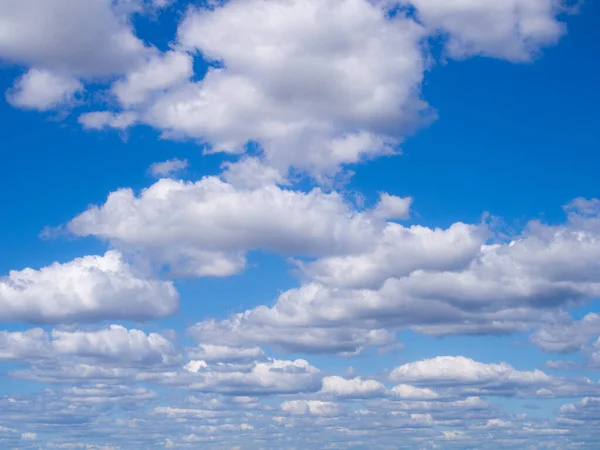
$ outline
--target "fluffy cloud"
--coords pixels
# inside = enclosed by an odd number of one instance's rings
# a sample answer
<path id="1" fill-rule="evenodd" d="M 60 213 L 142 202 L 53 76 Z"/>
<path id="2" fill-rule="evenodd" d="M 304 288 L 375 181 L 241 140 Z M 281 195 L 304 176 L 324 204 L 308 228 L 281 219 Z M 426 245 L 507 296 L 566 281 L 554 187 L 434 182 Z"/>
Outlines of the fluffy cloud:
<path id="1" fill-rule="evenodd" d="M 184 382 L 188 389 L 203 392 L 215 392 L 233 395 L 278 394 L 306 392 L 316 392 L 320 386 L 319 370 L 304 360 L 291 361 L 271 359 L 266 361 L 252 364 L 250 370 L 240 370 L 233 366 L 227 371 L 227 366 L 223 368 L 217 368 L 207 365 L 197 365 L 190 368 L 190 374 L 180 379 L 166 380 L 164 381 L 177 384 Z"/>
<path id="2" fill-rule="evenodd" d="M 52 330 L 52 345 L 58 354 L 67 355 L 77 355 L 82 357 L 104 359 L 116 361 L 122 364 L 168 364 L 176 359 L 176 352 L 172 344 L 160 334 L 153 333 L 147 334 L 140 330 L 134 329 L 129 330 L 119 325 L 112 325 L 105 329 L 94 331 L 74 331 Z"/>
<path id="3" fill-rule="evenodd" d="M 178 295 L 171 282 L 148 278 L 138 273 L 122 259 L 121 253 L 110 251 L 103 256 L 87 256 L 62 264 L 56 263 L 38 270 L 29 268 L 19 271 L 11 271 L 8 276 L 0 280 L 0 319 L 4 321 L 18 321 L 32 323 L 81 322 L 93 322 L 108 319 L 127 319 L 140 320 L 168 316 L 178 309 Z"/>
<path id="4" fill-rule="evenodd" d="M 112 91 L 119 101 L 124 107 L 128 107 L 142 103 L 147 99 L 149 95 L 156 91 L 163 91 L 169 88 L 185 81 L 193 75 L 192 58 L 189 54 L 171 51 L 164 54 L 156 56 L 150 59 L 142 66 L 131 72 L 129 72 L 124 80 L 120 80 L 113 84 Z"/>
<path id="5" fill-rule="evenodd" d="M 404 383 L 409 382 L 413 385 L 401 384 L 391 389 L 390 401 L 401 402 L 431 402 L 432 400 L 445 402 L 466 396 L 479 395 L 531 398 L 568 398 L 586 395 L 597 395 L 600 391 L 600 384 L 587 378 L 566 378 L 552 377 L 539 370 L 521 371 L 506 363 L 481 363 L 462 356 L 448 356 L 412 362 L 395 368 L 389 375 L 390 380 Z M 435 391 L 430 388 L 435 386 Z"/>
<path id="6" fill-rule="evenodd" d="M 329 336 L 328 348 L 334 352 L 354 352 L 365 346 L 390 344 L 390 336 L 383 333 L 409 327 L 418 332 L 434 335 L 504 333 L 523 331 L 557 317 L 560 308 L 589 301 L 600 294 L 600 279 L 596 270 L 600 249 L 600 230 L 597 209 L 584 209 L 577 201 L 565 207 L 569 217 L 563 225 L 550 226 L 533 221 L 508 243 L 484 244 L 488 231 L 484 225 L 472 226 L 456 224 L 446 230 L 433 230 L 420 227 L 405 228 L 390 222 L 381 233 L 375 233 L 372 249 L 365 252 L 347 250 L 348 256 L 327 257 L 300 266 L 311 279 L 299 288 L 284 292 L 273 307 L 260 306 L 219 322 L 211 320 L 196 325 L 193 330 L 198 340 L 226 334 L 229 345 L 254 343 L 321 352 L 326 349 L 308 345 L 307 335 Z M 355 330 L 351 342 L 346 339 L 348 329 Z M 331 339 L 338 339 L 339 346 Z"/>
<path id="7" fill-rule="evenodd" d="M 106 128 L 114 128 L 122 130 L 127 129 L 138 121 L 137 114 L 134 112 L 110 113 L 112 112 L 102 111 L 104 112 L 94 112 L 83 114 L 78 118 L 79 123 L 86 129 L 99 130 Z"/>
<path id="8" fill-rule="evenodd" d="M 431 389 L 427 388 L 420 388 L 410 385 L 404 384 L 400 384 L 393 387 L 391 391 L 394 396 L 401 399 L 416 400 L 425 400 L 434 399 L 440 396 L 436 392 Z"/>
<path id="9" fill-rule="evenodd" d="M 208 143 L 213 151 L 243 153 L 248 142 L 259 142 L 268 166 L 285 175 L 290 166 L 323 180 L 335 174 L 341 166 L 377 156 L 395 153 L 404 135 L 426 121 L 431 114 L 419 95 L 425 63 L 421 45 L 425 30 L 412 20 L 401 16 L 391 18 L 383 6 L 366 0 L 282 1 L 235 0 L 215 7 L 190 9 L 177 31 L 177 48 L 199 54 L 212 65 L 202 80 L 183 83 L 190 75 L 190 58 L 187 54 L 174 52 L 147 58 L 146 66 L 139 66 L 111 88 L 126 107 L 134 106 L 141 121 L 162 130 L 167 137 L 191 137 Z M 146 103 L 148 90 L 167 90 Z"/>
<path id="10" fill-rule="evenodd" d="M 152 51 L 137 38 L 128 19 L 129 14 L 138 8 L 135 1 L 117 0 L 54 0 L 47 2 L 41 2 L 37 0 L 26 0 L 15 2 L 11 0 L 1 0 L 0 8 L 4 12 L 0 18 L 0 58 L 19 64 L 80 76 L 105 75 L 122 72 L 143 62 Z"/>
<path id="11" fill-rule="evenodd" d="M 152 122 L 164 129 L 206 139 L 218 151 L 239 151 L 248 140 L 258 140 L 264 147 L 267 159 L 273 165 L 280 168 L 292 165 L 319 173 L 335 170 L 339 164 L 357 162 L 361 157 L 389 152 L 385 141 L 395 141 L 402 129 L 413 125 L 424 106 L 415 94 L 422 79 L 423 60 L 418 43 L 423 34 L 421 28 L 412 21 L 401 19 L 389 20 L 381 7 L 363 0 L 291 1 L 262 2 L 245 0 L 230 2 L 212 11 L 200 10 L 192 11 L 181 25 L 178 33 L 180 44 L 201 51 L 206 59 L 222 61 L 225 68 L 210 71 L 202 82 L 173 93 L 157 102 L 150 112 Z"/>
<path id="12" fill-rule="evenodd" d="M 462 384 L 475 385 L 481 384 L 485 385 L 520 384 L 538 384 L 548 382 L 551 378 L 540 370 L 528 371 L 518 371 L 507 363 L 493 364 L 478 363 L 470 358 L 460 357 L 439 357 L 405 364 L 394 369 L 390 374 L 390 378 L 395 381 L 406 381 L 420 383 L 426 383 L 446 385 L 458 385 Z"/>
<path id="13" fill-rule="evenodd" d="M 314 401 L 316 400 L 310 401 L 297 400 L 295 401 L 287 401 L 282 403 L 280 407 L 284 412 L 295 415 L 305 415 L 322 416 L 335 415 L 339 414 L 339 407 L 334 403 L 330 402 Z"/>
<path id="14" fill-rule="evenodd" d="M 38 328 L 21 332 L 0 332 L 0 360 L 27 362 L 31 366 L 27 369 L 15 371 L 9 375 L 18 378 L 59 383 L 84 383 L 94 380 L 122 379 L 133 378 L 137 375 L 146 371 L 167 370 L 179 363 L 181 357 L 179 352 L 170 341 L 155 332 L 147 334 L 140 330 L 134 329 L 129 330 L 119 325 L 112 325 L 106 328 L 95 330 L 67 329 L 54 329 L 50 333 Z"/>
<path id="15" fill-rule="evenodd" d="M 317 282 L 334 287 L 351 288 L 364 288 L 379 287 L 387 278 L 407 276 L 416 270 L 429 271 L 455 271 L 467 268 L 468 264 L 478 255 L 487 237 L 486 227 L 459 223 L 454 224 L 447 229 L 435 229 L 419 226 L 406 227 L 393 223 L 389 223 L 381 236 L 367 252 L 345 256 L 338 256 L 322 258 L 312 263 L 300 266 L 304 273 Z M 379 204 L 375 211 L 381 211 Z"/>
<path id="16" fill-rule="evenodd" d="M 206 177 L 196 182 L 186 182 L 167 179 L 160 180 L 137 195 L 130 189 L 124 189 L 111 193 L 103 206 L 92 207 L 71 221 L 69 225 L 70 231 L 81 236 L 91 235 L 108 240 L 118 248 L 138 251 L 153 259 L 170 266 L 173 273 L 181 275 L 211 276 L 224 276 L 239 272 L 245 266 L 245 253 L 253 248 L 289 255 L 317 255 L 341 253 L 368 246 L 372 237 L 384 224 L 380 209 L 376 218 L 371 211 L 358 212 L 336 192 L 328 193 L 315 189 L 308 193 L 282 189 L 271 184 L 254 189 L 239 189 L 214 177 Z"/>
<path id="17" fill-rule="evenodd" d="M 419 20 L 429 29 L 433 31 L 439 30 L 447 34 L 447 47 L 451 56 L 461 58 L 479 54 L 516 61 L 527 60 L 543 46 L 555 43 L 565 31 L 565 26 L 556 19 L 562 11 L 561 6 L 563 2 L 559 0 L 508 0 L 500 1 L 470 0 L 401 0 L 401 3 L 410 4 L 416 8 Z"/>
<path id="18" fill-rule="evenodd" d="M 593 313 L 589 313 L 580 320 L 576 321 L 569 316 L 561 316 L 553 323 L 544 326 L 531 335 L 530 340 L 545 351 L 557 353 L 572 353 L 583 349 L 590 340 L 600 335 L 600 315 Z"/>
<path id="19" fill-rule="evenodd" d="M 387 391 L 386 387 L 380 382 L 373 380 L 362 380 L 361 378 L 347 379 L 337 376 L 330 376 L 323 379 L 323 385 L 321 391 L 323 394 L 346 398 L 365 398 L 376 397 L 386 395 Z"/>
<path id="20" fill-rule="evenodd" d="M 83 91 L 83 84 L 74 78 L 57 74 L 44 70 L 31 69 L 21 77 L 17 79 L 13 87 L 7 94 L 7 99 L 13 106 L 28 109 L 36 109 L 42 111 L 73 103 L 75 95 Z"/>

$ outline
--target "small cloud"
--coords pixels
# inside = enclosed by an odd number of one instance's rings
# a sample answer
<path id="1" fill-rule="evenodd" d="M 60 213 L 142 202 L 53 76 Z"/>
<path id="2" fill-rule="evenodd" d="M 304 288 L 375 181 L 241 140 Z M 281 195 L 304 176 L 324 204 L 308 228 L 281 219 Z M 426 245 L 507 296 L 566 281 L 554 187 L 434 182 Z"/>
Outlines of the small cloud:
<path id="1" fill-rule="evenodd" d="M 185 170 L 189 165 L 187 160 L 173 159 L 167 161 L 154 163 L 150 166 L 149 171 L 153 176 L 158 177 L 167 177 L 175 174 Z"/>
<path id="2" fill-rule="evenodd" d="M 35 433 L 22 433 L 21 435 L 21 439 L 24 440 L 32 441 L 37 439 L 37 434 Z"/>

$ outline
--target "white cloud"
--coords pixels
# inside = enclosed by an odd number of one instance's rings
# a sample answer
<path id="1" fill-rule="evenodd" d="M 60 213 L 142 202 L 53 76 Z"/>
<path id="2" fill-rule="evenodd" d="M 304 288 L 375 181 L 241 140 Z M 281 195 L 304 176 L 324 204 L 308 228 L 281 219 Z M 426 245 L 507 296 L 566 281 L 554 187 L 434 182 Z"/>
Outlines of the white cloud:
<path id="1" fill-rule="evenodd" d="M 26 0 L 0 0 L 0 21 L 0 58 L 15 63 L 77 76 L 92 76 L 119 73 L 143 62 L 154 51 L 145 47 L 142 41 L 135 36 L 128 16 L 134 2 L 105 0 L 54 0 L 50 1 Z"/>
<path id="2" fill-rule="evenodd" d="M 145 65 L 127 74 L 125 79 L 115 82 L 112 87 L 112 91 L 116 96 L 122 105 L 127 108 L 144 102 L 154 91 L 163 91 L 186 81 L 193 75 L 192 57 L 188 54 L 180 52 L 170 51 L 163 54 L 155 56 L 147 61 Z"/>
<path id="3" fill-rule="evenodd" d="M 140 330 L 134 329 L 129 330 L 119 325 L 112 325 L 107 328 L 95 331 L 74 331 L 52 330 L 52 344 L 57 354 L 62 355 L 78 355 L 84 357 L 100 359 L 104 358 L 126 364 L 168 364 L 176 360 L 176 350 L 168 340 L 159 334 L 153 333 L 147 334 Z"/>
<path id="4" fill-rule="evenodd" d="M 153 333 L 147 334 L 140 330 L 134 329 L 129 330 L 119 325 L 113 325 L 97 330 L 69 329 L 55 329 L 49 332 L 39 329 L 34 329 L 21 332 L 0 332 L 0 360 L 10 360 L 28 363 L 31 368 L 10 373 L 12 377 L 57 383 L 85 381 L 97 379 L 120 379 L 132 378 L 137 374 L 150 370 L 171 368 L 181 360 L 181 355 L 171 342 L 159 334 Z"/>
<path id="5" fill-rule="evenodd" d="M 285 412 L 294 415 L 330 416 L 333 416 L 339 414 L 339 407 L 335 403 L 312 400 L 298 400 L 294 401 L 287 401 L 282 403 L 280 407 Z"/>
<path id="6" fill-rule="evenodd" d="M 216 392 L 234 395 L 277 394 L 308 392 L 314 392 L 318 390 L 320 385 L 319 369 L 311 365 L 306 360 L 298 360 L 292 361 L 271 359 L 263 362 L 257 362 L 252 365 L 250 370 L 240 371 L 233 366 L 231 370 L 213 370 L 212 366 L 199 367 L 197 372 L 189 374 L 180 380 L 176 379 L 170 382 L 180 383 L 184 382 L 188 389 L 203 392 Z"/>
<path id="7" fill-rule="evenodd" d="M 22 433 L 21 435 L 21 439 L 24 440 L 28 441 L 32 441 L 37 439 L 37 435 L 38 434 L 29 432 L 27 433 Z"/>
<path id="8" fill-rule="evenodd" d="M 266 165 L 256 157 L 245 157 L 234 163 L 229 162 L 224 164 L 224 170 L 221 176 L 227 182 L 237 188 L 247 188 L 252 189 L 272 184 L 285 185 L 289 184 L 285 177 L 277 170 Z"/>
<path id="9" fill-rule="evenodd" d="M 486 227 L 456 224 L 447 230 L 431 230 L 420 227 L 404 228 L 396 224 L 388 224 L 383 233 L 373 234 L 375 252 L 346 251 L 350 256 L 329 257 L 301 266 L 307 274 L 317 280 L 308 280 L 299 288 L 282 293 L 273 307 L 261 306 L 219 322 L 211 320 L 196 325 L 192 330 L 198 339 L 226 335 L 228 345 L 271 344 L 287 349 L 307 351 L 356 352 L 365 346 L 390 344 L 393 331 L 406 328 L 429 335 L 463 334 L 503 334 L 527 330 L 559 316 L 560 308 L 587 302 L 600 295 L 600 278 L 596 269 L 600 251 L 600 230 L 596 214 L 583 214 L 572 205 L 568 205 L 569 216 L 565 225 L 549 226 L 533 221 L 510 242 L 489 245 L 483 244 L 487 234 Z M 314 345 L 310 336 L 327 337 L 326 344 Z"/>
<path id="10" fill-rule="evenodd" d="M 420 388 L 410 385 L 404 384 L 400 384 L 395 386 L 391 389 L 393 396 L 400 399 L 415 400 L 426 400 L 438 398 L 439 396 L 436 392 L 431 389 L 427 388 Z"/>
<path id="11" fill-rule="evenodd" d="M 374 216 L 384 219 L 390 220 L 401 219 L 406 219 L 409 217 L 410 209 L 413 199 L 409 197 L 407 198 L 403 198 L 391 195 L 387 193 L 381 193 L 379 201 L 373 212 Z"/>
<path id="12" fill-rule="evenodd" d="M 336 192 L 328 193 L 315 189 L 308 193 L 282 189 L 271 184 L 255 189 L 238 189 L 214 177 L 206 177 L 196 182 L 186 182 L 167 179 L 160 180 L 137 195 L 129 188 L 112 192 L 103 206 L 93 206 L 70 222 L 69 228 L 73 233 L 83 236 L 91 235 L 108 240 L 118 248 L 138 251 L 159 262 L 170 265 L 171 271 L 176 275 L 225 276 L 240 272 L 245 266 L 245 253 L 254 249 L 273 251 L 281 254 L 310 255 L 333 254 L 369 246 L 372 235 L 385 224 L 373 218 L 370 212 L 358 213 Z"/>
<path id="13" fill-rule="evenodd" d="M 550 381 L 550 377 L 537 369 L 533 371 L 518 371 L 507 363 L 493 364 L 481 363 L 468 358 L 459 356 L 455 357 L 447 356 L 409 363 L 395 368 L 390 374 L 390 379 L 397 381 L 409 381 L 421 383 L 456 385 L 464 384 L 469 385 L 497 385 L 512 384 L 521 385 L 546 383 Z"/>
<path id="14" fill-rule="evenodd" d="M 428 106 L 418 98 L 425 63 L 420 44 L 424 31 L 414 21 L 400 17 L 388 19 L 384 8 L 366 0 L 282 1 L 237 0 L 209 10 L 203 9 L 190 10 L 178 31 L 179 44 L 193 51 L 199 51 L 206 59 L 221 61 L 223 68 L 210 69 L 204 79 L 170 91 L 142 113 L 144 121 L 164 131 L 170 136 L 184 136 L 201 139 L 211 144 L 213 151 L 241 153 L 247 141 L 258 141 L 262 147 L 268 164 L 284 174 L 290 165 L 318 177 L 333 175 L 343 165 L 394 152 L 393 146 L 401 141 L 404 134 L 422 122 Z"/>
<path id="15" fill-rule="evenodd" d="M 91 112 L 80 115 L 78 119 L 79 123 L 86 129 L 99 130 L 107 128 L 113 128 L 123 130 L 128 128 L 138 122 L 137 113 L 128 111 L 119 113 L 113 113 L 106 111 L 100 112 Z"/>
<path id="16" fill-rule="evenodd" d="M 530 336 L 530 341 L 546 351 L 557 353 L 572 353 L 583 349 L 590 340 L 600 335 L 600 315 L 593 313 L 588 313 L 580 321 L 575 321 L 569 316 L 564 315 L 559 317 L 554 323 L 546 324 Z"/>
<path id="17" fill-rule="evenodd" d="M 331 376 L 323 378 L 323 385 L 321 391 L 324 394 L 332 395 L 336 397 L 355 398 L 368 398 L 382 396 L 386 395 L 387 391 L 386 387 L 380 382 L 373 380 L 362 380 L 361 378 L 347 379 L 337 376 Z"/>
<path id="18" fill-rule="evenodd" d="M 188 160 L 172 159 L 166 161 L 154 163 L 150 166 L 149 170 L 152 175 L 159 177 L 165 177 L 173 175 L 178 173 L 184 170 L 188 167 Z"/>
<path id="19" fill-rule="evenodd" d="M 51 350 L 51 346 L 46 332 L 42 329 L 38 328 L 20 332 L 16 332 L 0 331 L 0 360 L 14 360 L 33 358 L 46 357 Z"/>
<path id="20" fill-rule="evenodd" d="M 56 263 L 38 270 L 29 268 L 19 271 L 11 271 L 8 276 L 0 279 L 0 306 L 3 320 L 36 323 L 77 322 L 93 322 L 108 319 L 127 319 L 140 320 L 168 316 L 178 309 L 178 295 L 171 282 L 162 281 L 145 277 L 138 273 L 122 259 L 121 253 L 110 251 L 103 256 L 87 256 L 62 264 Z"/>
<path id="21" fill-rule="evenodd" d="M 75 78 L 58 74 L 45 70 L 32 69 L 16 80 L 11 90 L 7 91 L 7 99 L 12 106 L 27 109 L 36 109 L 42 111 L 70 105 L 74 102 L 76 94 L 80 93 L 84 90 L 83 85 L 80 81 Z"/>
<path id="22" fill-rule="evenodd" d="M 302 265 L 303 272 L 313 280 L 332 287 L 355 288 L 367 288 L 378 287 L 389 278 L 407 276 L 416 271 L 454 271 L 466 268 L 471 261 L 479 254 L 487 236 L 486 227 L 456 223 L 446 229 L 435 229 L 419 226 L 405 227 L 399 224 L 389 223 L 380 236 L 366 252 L 344 256 L 337 256 L 322 258 L 314 262 Z M 378 206 L 374 212 L 380 211 Z"/>
<path id="23" fill-rule="evenodd" d="M 565 25 L 556 19 L 561 11 L 561 0 L 508 0 L 498 1 L 476 0 L 401 0 L 400 3 L 409 3 L 416 7 L 418 17 L 426 27 L 432 31 L 440 30 L 448 34 L 447 46 L 451 56 L 461 58 L 479 54 L 516 61 L 527 60 L 542 47 L 556 42 L 565 31 Z"/>

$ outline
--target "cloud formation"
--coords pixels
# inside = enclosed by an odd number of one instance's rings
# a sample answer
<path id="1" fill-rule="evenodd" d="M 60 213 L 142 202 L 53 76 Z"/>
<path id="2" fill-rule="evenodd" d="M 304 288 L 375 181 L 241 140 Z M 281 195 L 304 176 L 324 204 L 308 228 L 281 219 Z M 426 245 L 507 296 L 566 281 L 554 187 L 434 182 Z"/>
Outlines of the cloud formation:
<path id="1" fill-rule="evenodd" d="M 179 296 L 171 282 L 146 277 L 132 268 L 122 257 L 119 252 L 109 251 L 103 256 L 87 256 L 62 264 L 56 263 L 38 270 L 29 268 L 19 271 L 12 271 L 0 281 L 0 320 L 41 324 L 48 323 L 97 322 L 108 319 L 117 320 L 143 320 L 167 316 L 177 311 Z"/>

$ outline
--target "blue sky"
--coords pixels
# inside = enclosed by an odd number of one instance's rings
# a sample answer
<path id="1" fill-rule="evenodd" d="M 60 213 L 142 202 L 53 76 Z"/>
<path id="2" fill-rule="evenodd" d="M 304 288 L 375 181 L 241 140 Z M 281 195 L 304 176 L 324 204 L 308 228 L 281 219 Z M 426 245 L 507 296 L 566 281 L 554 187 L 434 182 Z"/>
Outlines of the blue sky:
<path id="1" fill-rule="evenodd" d="M 277 0 L 231 0 L 223 2 L 71 0 L 0 0 L 0 68 L 3 217 L 0 223 L 0 367 L 0 448 L 90 448 L 94 449 L 179 448 L 257 449 L 268 448 L 597 448 L 600 425 L 600 310 L 600 208 L 598 179 L 599 8 L 593 1 L 574 6 L 558 0 L 457 1 Z"/>

